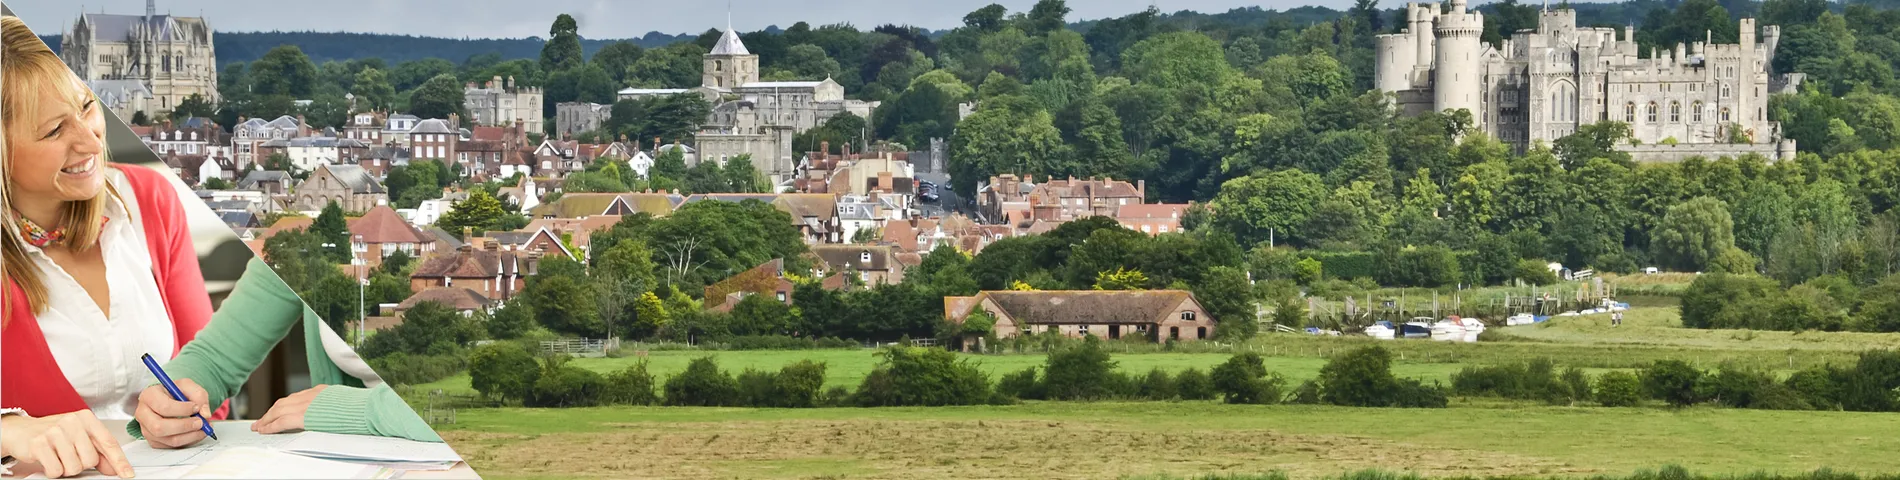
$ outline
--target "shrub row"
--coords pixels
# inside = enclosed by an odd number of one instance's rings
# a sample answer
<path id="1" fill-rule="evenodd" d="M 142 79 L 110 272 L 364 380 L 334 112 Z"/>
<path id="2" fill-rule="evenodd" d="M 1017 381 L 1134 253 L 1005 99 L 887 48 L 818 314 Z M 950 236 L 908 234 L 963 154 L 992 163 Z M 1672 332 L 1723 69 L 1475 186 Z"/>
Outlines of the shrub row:
<path id="1" fill-rule="evenodd" d="M 399 352 L 366 361 L 378 374 L 385 383 L 395 385 L 399 384 L 416 385 L 433 382 L 458 374 L 467 368 L 465 357 L 461 352 L 439 355 L 414 355 Z"/>
<path id="2" fill-rule="evenodd" d="M 1413 380 L 1395 378 L 1390 371 L 1391 355 L 1381 347 L 1367 347 L 1332 360 L 1322 371 L 1321 378 L 1289 391 L 1284 377 L 1268 370 L 1259 354 L 1248 352 L 1236 354 L 1207 373 L 1191 368 L 1172 376 L 1158 368 L 1138 377 L 1118 370 L 1098 340 L 1091 339 L 1050 353 L 1044 367 L 1030 367 L 1004 376 L 997 386 L 998 393 L 1011 398 L 1037 400 L 1204 400 L 1218 398 L 1229 404 L 1271 404 L 1284 402 L 1379 407 L 1445 407 L 1448 402 L 1442 389 Z"/>
<path id="3" fill-rule="evenodd" d="M 1706 403 L 1735 408 L 1787 410 L 1837 410 L 1879 412 L 1900 411 L 1900 352 L 1879 350 L 1863 352 L 1853 367 L 1822 366 L 1801 370 L 1780 381 L 1770 372 L 1728 365 L 1707 372 L 1678 360 L 1659 360 L 1637 373 L 1609 372 L 1590 380 L 1579 368 L 1567 368 L 1560 375 L 1549 360 L 1536 360 L 1525 364 L 1467 368 L 1453 375 L 1454 392 L 1464 395 L 1540 400 L 1555 404 L 1577 404 L 1589 399 L 1608 407 L 1634 406 L 1649 398 L 1677 407 Z"/>

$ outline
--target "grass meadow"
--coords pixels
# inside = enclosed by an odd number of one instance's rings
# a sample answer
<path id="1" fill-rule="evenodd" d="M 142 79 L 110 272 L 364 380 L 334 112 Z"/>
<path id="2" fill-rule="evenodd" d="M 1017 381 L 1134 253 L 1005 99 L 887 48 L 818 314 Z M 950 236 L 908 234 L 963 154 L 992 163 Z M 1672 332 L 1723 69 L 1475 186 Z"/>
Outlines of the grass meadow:
<path id="1" fill-rule="evenodd" d="M 1029 402 L 1014 406 L 796 409 L 614 407 L 571 409 L 479 408 L 457 410 L 457 423 L 436 425 L 446 439 L 488 479 L 627 478 L 714 478 L 851 479 L 861 478 L 1132 479 L 1219 478 L 1305 479 L 1375 477 L 1624 477 L 1672 464 L 1708 476 L 1805 475 L 1818 469 L 1866 475 L 1900 473 L 1900 414 L 1766 411 L 1705 407 L 1671 409 L 1655 404 L 1634 408 L 1566 407 L 1484 398 L 1456 398 L 1443 410 L 1375 409 L 1300 405 L 1240 406 L 1206 402 Z M 1708 369 L 1735 362 L 1783 373 L 1824 363 L 1848 364 L 1863 350 L 1900 347 L 1900 334 L 1681 329 L 1673 298 L 1637 296 L 1623 326 L 1611 327 L 1607 315 L 1566 317 L 1523 327 L 1495 327 L 1478 343 L 1268 334 L 1239 345 L 1182 345 L 1172 352 L 1151 344 L 1109 343 L 1121 371 L 1210 369 L 1238 350 L 1260 352 L 1270 370 L 1288 379 L 1288 388 L 1317 375 L 1329 356 L 1374 343 L 1393 349 L 1396 375 L 1445 384 L 1462 367 L 1548 358 L 1592 373 L 1640 367 L 1659 359 L 1681 359 Z M 874 350 L 736 351 L 654 350 L 613 358 L 576 358 L 572 364 L 606 374 L 643 361 L 660 382 L 697 357 L 712 355 L 729 372 L 770 369 L 807 359 L 826 363 L 826 385 L 855 388 L 878 362 Z M 1044 363 L 1043 353 L 965 355 L 993 377 Z M 428 391 L 473 396 L 466 374 L 404 390 L 417 406 Z"/>

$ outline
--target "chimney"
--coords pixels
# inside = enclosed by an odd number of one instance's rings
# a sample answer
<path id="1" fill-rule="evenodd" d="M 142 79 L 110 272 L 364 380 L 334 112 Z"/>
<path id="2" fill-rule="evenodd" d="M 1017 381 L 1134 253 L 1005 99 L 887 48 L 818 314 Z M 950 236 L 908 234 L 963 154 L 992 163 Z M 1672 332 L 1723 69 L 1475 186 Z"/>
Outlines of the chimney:
<path id="1" fill-rule="evenodd" d="M 492 252 L 499 251 L 499 241 L 485 241 L 484 244 L 484 250 Z"/>
<path id="2" fill-rule="evenodd" d="M 655 136 L 653 139 L 653 145 L 656 150 L 663 145 L 661 142 L 661 137 Z"/>
<path id="3" fill-rule="evenodd" d="M 449 125 L 448 125 L 450 129 L 454 129 L 459 128 L 459 123 L 460 119 L 459 114 L 454 113 L 450 113 L 447 120 Z"/>
<path id="4" fill-rule="evenodd" d="M 821 141 L 820 156 L 821 160 L 827 157 L 829 153 L 830 149 L 830 145 L 828 140 L 823 140 L 825 141 Z"/>

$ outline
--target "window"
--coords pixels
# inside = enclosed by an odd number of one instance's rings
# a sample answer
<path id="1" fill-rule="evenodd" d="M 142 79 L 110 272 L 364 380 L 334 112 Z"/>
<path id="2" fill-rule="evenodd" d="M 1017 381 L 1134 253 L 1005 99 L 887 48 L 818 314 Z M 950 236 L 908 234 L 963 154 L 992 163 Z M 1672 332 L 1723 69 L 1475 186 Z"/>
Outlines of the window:
<path id="1" fill-rule="evenodd" d="M 1669 121 L 1672 123 L 1679 123 L 1681 120 L 1681 106 L 1679 102 L 1671 101 L 1670 108 Z"/>
<path id="2" fill-rule="evenodd" d="M 784 292 L 777 292 L 777 300 L 783 303 L 786 299 L 786 293 Z"/>
<path id="3" fill-rule="evenodd" d="M 1169 327 L 1169 339 L 1179 339 L 1180 337 L 1179 327 Z"/>
<path id="4" fill-rule="evenodd" d="M 1207 327 L 1197 327 L 1197 339 L 1203 339 L 1207 338 Z"/>
<path id="5" fill-rule="evenodd" d="M 1696 101 L 1692 104 L 1691 113 L 1693 122 L 1699 123 L 1703 121 L 1703 113 L 1704 107 L 1702 101 Z"/>
<path id="6" fill-rule="evenodd" d="M 1634 102 L 1626 103 L 1625 112 L 1625 123 L 1635 123 L 1635 112 L 1636 108 Z"/>
<path id="7" fill-rule="evenodd" d="M 872 254 L 867 251 L 862 253 L 861 251 L 860 258 L 861 263 L 868 265 L 872 260 Z"/>
<path id="8" fill-rule="evenodd" d="M 1725 83 L 1720 86 L 1720 96 L 1723 98 L 1730 98 L 1732 94 L 1731 86 Z"/>
<path id="9" fill-rule="evenodd" d="M 1646 114 L 1646 122 L 1651 123 L 1657 122 L 1658 114 L 1658 107 L 1655 102 L 1651 102 L 1647 105 Z"/>
<path id="10" fill-rule="evenodd" d="M 1727 107 L 1723 107 L 1720 112 L 1720 117 L 1719 117 L 1722 122 L 1727 122 L 1731 121 L 1731 110 Z"/>
<path id="11" fill-rule="evenodd" d="M 1181 320 L 1188 321 L 1196 321 L 1196 316 L 1195 312 L 1189 311 L 1183 311 L 1180 315 Z"/>

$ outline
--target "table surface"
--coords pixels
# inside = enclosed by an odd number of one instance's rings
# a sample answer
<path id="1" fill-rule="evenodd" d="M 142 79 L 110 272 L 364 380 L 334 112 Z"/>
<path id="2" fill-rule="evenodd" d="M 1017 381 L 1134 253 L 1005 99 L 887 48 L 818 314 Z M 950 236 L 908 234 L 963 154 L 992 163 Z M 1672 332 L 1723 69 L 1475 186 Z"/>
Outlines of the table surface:
<path id="1" fill-rule="evenodd" d="M 465 461 L 458 463 L 449 470 L 439 471 L 405 471 L 399 478 L 406 479 L 481 479 Z M 101 422 L 110 431 L 114 432 L 115 439 L 123 445 L 135 441 L 126 430 L 126 425 L 130 422 L 125 420 L 105 420 Z M 223 421 L 213 422 L 214 428 L 221 429 L 229 428 L 248 429 L 252 421 L 245 420 L 241 421 Z M 22 478 L 39 472 L 37 467 L 22 467 L 16 466 L 11 468 L 11 474 L 3 478 Z M 114 478 L 112 477 L 98 477 L 96 471 L 81 475 L 96 478 Z"/>

